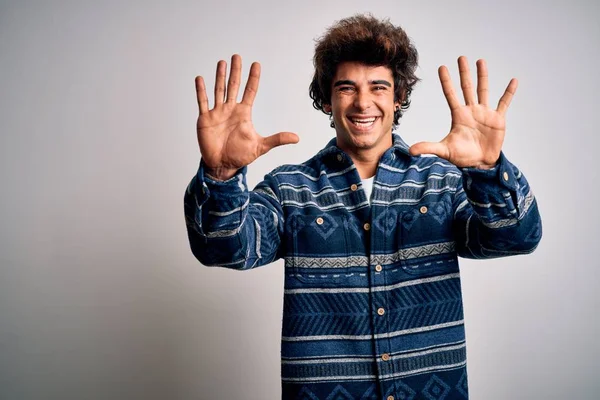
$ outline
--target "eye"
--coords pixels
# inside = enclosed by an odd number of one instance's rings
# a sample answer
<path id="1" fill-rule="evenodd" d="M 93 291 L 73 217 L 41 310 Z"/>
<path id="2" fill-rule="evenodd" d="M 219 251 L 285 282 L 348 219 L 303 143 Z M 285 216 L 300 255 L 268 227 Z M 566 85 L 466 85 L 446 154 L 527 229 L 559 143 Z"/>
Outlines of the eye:
<path id="1" fill-rule="evenodd" d="M 384 86 L 375 86 L 374 89 L 376 91 L 380 91 L 385 90 L 388 88 Z"/>
<path id="2" fill-rule="evenodd" d="M 343 92 L 349 92 L 354 90 L 354 88 L 350 86 L 342 86 L 338 88 L 338 91 Z"/>

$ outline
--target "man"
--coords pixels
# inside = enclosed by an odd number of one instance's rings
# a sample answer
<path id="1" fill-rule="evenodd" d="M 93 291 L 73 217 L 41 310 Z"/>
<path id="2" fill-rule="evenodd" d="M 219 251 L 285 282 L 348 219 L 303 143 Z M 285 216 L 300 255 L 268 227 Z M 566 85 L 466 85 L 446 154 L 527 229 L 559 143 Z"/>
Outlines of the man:
<path id="1" fill-rule="evenodd" d="M 218 62 L 215 89 L 215 106 L 211 111 L 202 77 L 195 78 L 200 113 L 197 128 L 202 161 L 185 194 L 185 212 L 191 249 L 201 264 L 247 270 L 285 258 L 284 308 L 281 351 L 282 397 L 288 399 L 463 399 L 468 397 L 463 311 L 457 257 L 486 258 L 533 252 L 541 237 L 541 223 L 535 199 L 523 174 L 500 152 L 505 132 L 505 114 L 518 84 L 513 78 L 495 109 L 488 106 L 487 70 L 484 60 L 477 61 L 477 99 L 472 86 L 466 57 L 458 59 L 464 106 L 458 100 L 445 65 L 438 69 L 443 91 L 451 110 L 452 123 L 449 134 L 439 143 L 418 143 L 409 148 L 392 129 L 409 105 L 409 97 L 414 84 L 417 53 L 402 28 L 361 14 L 336 23 L 316 45 L 315 74 L 309 90 L 315 107 L 330 115 L 337 136 L 322 150 L 301 165 L 283 165 L 265 176 L 253 191 L 248 191 L 245 178 L 247 165 L 277 145 L 297 143 L 298 137 L 289 131 L 263 138 L 252 129 L 251 108 L 258 86 L 260 66 L 253 63 L 241 103 L 237 103 L 241 65 L 240 56 L 233 55 L 227 88 L 225 61 Z M 419 157 L 428 152 L 438 157 Z"/>

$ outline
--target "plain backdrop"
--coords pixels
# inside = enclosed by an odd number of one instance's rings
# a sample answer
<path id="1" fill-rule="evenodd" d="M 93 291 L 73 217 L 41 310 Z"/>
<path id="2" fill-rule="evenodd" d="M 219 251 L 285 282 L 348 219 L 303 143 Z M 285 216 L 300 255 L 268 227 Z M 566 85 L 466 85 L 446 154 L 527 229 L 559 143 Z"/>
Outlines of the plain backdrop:
<path id="1" fill-rule="evenodd" d="M 245 79 L 251 61 L 261 61 L 263 74 L 253 113 L 255 126 L 263 136 L 287 129 L 301 135 L 300 144 L 276 149 L 249 166 L 248 181 L 252 187 L 277 165 L 306 161 L 335 135 L 325 115 L 313 109 L 308 94 L 315 40 L 335 21 L 358 12 L 371 12 L 405 28 L 420 53 L 419 82 L 399 130 L 405 141 L 440 140 L 449 131 L 449 112 L 437 78 L 437 67 L 447 64 L 458 89 L 456 57 L 467 55 L 474 75 L 476 59 L 487 59 L 492 103 L 496 103 L 512 76 L 521 82 L 507 115 L 506 156 L 524 172 L 536 195 L 542 215 L 544 238 L 532 255 L 486 261 L 461 262 L 465 312 L 470 392 L 472 400 L 539 399 L 598 399 L 599 383 L 598 261 L 599 219 L 597 167 L 599 95 L 599 2 L 589 1 L 339 1 L 131 1 L 0 1 L 0 400 L 74 399 L 275 399 L 280 397 L 279 365 L 283 283 L 283 262 L 244 272 L 204 267 L 190 253 L 183 215 L 183 193 L 200 160 L 195 131 L 197 112 L 193 77 L 203 75 L 211 93 L 216 62 L 241 53 Z"/>

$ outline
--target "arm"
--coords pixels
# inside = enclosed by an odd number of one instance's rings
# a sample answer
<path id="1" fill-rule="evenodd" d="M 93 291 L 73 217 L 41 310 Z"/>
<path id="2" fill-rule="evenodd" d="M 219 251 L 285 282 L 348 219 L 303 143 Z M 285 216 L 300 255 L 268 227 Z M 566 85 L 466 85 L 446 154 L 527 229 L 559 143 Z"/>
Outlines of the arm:
<path id="1" fill-rule="evenodd" d="M 488 258 L 531 253 L 537 246 L 542 236 L 542 225 L 536 201 L 529 185 L 523 174 L 501 154 L 498 165 L 488 170 L 469 168 L 462 168 L 463 176 L 453 201 L 455 238 L 457 251 L 460 256 L 468 258 Z"/>
<path id="2" fill-rule="evenodd" d="M 246 181 L 246 166 L 229 179 L 224 181 L 215 180 L 205 173 L 205 165 L 202 160 L 199 170 L 188 186 L 184 198 L 184 207 L 188 236 L 191 249 L 196 258 L 205 266 L 220 266 L 233 269 L 248 269 L 267 264 L 278 259 L 284 218 L 282 209 L 278 199 L 278 189 L 274 178 L 270 175 L 266 175 L 264 180 L 252 191 L 248 191 Z"/>
<path id="3" fill-rule="evenodd" d="M 525 178 L 515 166 L 508 162 L 501 151 L 505 133 L 505 115 L 517 87 L 516 78 L 510 81 L 495 110 L 488 107 L 488 75 L 485 60 L 477 60 L 477 100 L 473 91 L 467 59 L 461 56 L 458 60 L 461 86 L 465 103 L 461 105 L 457 98 L 447 69 L 444 65 L 438 70 L 443 92 L 450 108 L 452 121 L 449 134 L 438 143 L 421 142 L 410 147 L 411 154 L 432 153 L 451 162 L 462 170 L 462 177 L 453 200 L 454 219 L 453 226 L 459 256 L 473 258 L 486 258 L 531 252 L 535 249 L 541 237 L 541 222 L 536 202 Z"/>
<path id="4" fill-rule="evenodd" d="M 220 60 L 217 65 L 214 108 L 209 110 L 204 80 L 200 75 L 195 79 L 199 114 L 197 125 L 197 137 L 202 157 L 198 172 L 187 187 L 184 199 L 184 207 L 189 240 L 192 251 L 199 261 L 206 265 L 217 265 L 237 269 L 246 269 L 271 262 L 277 258 L 283 224 L 283 212 L 278 200 L 278 187 L 273 177 L 269 175 L 250 193 L 247 188 L 246 179 L 247 165 L 276 146 L 298 142 L 298 136 L 290 132 L 282 132 L 266 137 L 260 136 L 254 129 L 251 117 L 252 105 L 257 92 L 261 65 L 253 62 L 241 102 L 237 103 L 237 98 L 241 76 L 241 57 L 235 54 L 232 58 L 230 77 L 226 88 L 226 63 Z"/>

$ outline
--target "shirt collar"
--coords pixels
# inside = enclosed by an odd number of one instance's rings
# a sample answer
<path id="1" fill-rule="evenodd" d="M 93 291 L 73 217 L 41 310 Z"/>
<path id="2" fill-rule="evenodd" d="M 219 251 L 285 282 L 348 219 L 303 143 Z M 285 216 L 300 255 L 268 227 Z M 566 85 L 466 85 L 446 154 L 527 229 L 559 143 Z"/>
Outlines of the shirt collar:
<path id="1" fill-rule="evenodd" d="M 392 146 L 384 153 L 384 157 L 389 154 L 393 154 L 392 157 L 397 156 L 410 156 L 409 150 L 409 146 L 404 141 L 395 131 L 392 131 Z M 344 157 L 348 157 L 343 151 L 342 149 L 337 146 L 337 141 L 335 136 L 327 144 L 317 155 L 318 158 L 322 158 L 327 159 L 331 158 L 335 159 L 339 153 Z"/>

